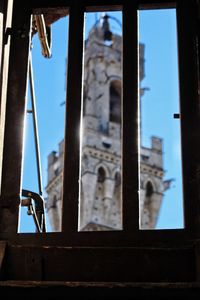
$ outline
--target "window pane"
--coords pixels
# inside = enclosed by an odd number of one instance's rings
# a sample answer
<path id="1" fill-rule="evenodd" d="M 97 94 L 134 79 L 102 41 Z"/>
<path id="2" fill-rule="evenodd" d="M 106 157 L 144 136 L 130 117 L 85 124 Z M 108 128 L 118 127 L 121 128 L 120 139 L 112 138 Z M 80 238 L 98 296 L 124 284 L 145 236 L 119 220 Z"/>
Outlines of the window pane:
<path id="1" fill-rule="evenodd" d="M 178 72 L 177 51 L 176 22 L 176 13 L 175 9 L 169 9 L 167 10 L 145 10 L 139 11 L 140 72 L 140 174 L 140 220 L 139 224 L 141 229 L 183 228 L 183 206 L 182 183 L 181 150 L 180 125 L 179 112 Z"/>
<path id="2" fill-rule="evenodd" d="M 85 34 L 84 58 L 83 81 L 83 93 L 81 123 L 81 141 L 80 174 L 79 220 L 78 231 L 95 231 L 118 230 L 122 230 L 122 213 L 121 182 L 121 109 L 122 79 L 122 63 L 121 59 L 122 51 L 122 39 L 121 12 L 109 12 L 105 13 L 86 13 Z"/>
<path id="3" fill-rule="evenodd" d="M 68 35 L 68 22 L 67 11 L 64 9 L 59 9 L 57 14 L 55 8 L 55 13 L 43 15 L 46 25 L 46 30 L 51 52 L 51 58 L 45 57 L 47 50 L 43 44 L 43 40 L 38 38 L 38 33 L 34 31 L 35 21 L 39 22 L 33 17 L 33 26 L 32 51 L 31 49 L 35 92 L 35 99 L 37 111 L 38 134 L 40 149 L 42 188 L 42 196 L 45 201 L 45 210 L 47 231 L 60 231 L 61 227 L 62 193 L 63 164 L 64 142 L 65 109 L 66 89 L 66 63 Z M 33 106 L 31 101 L 30 82 L 29 80 L 27 99 L 27 111 L 25 125 L 24 159 L 23 172 L 22 189 L 28 190 L 36 193 L 41 194 L 40 188 L 38 184 L 38 171 L 37 166 L 33 116 Z M 30 211 L 30 207 L 21 207 L 20 212 L 20 223 L 19 232 L 35 232 L 36 228 L 32 215 L 26 215 Z M 40 35 L 42 33 L 42 20 L 39 20 Z M 51 33 L 48 24 L 51 24 Z M 35 202 L 32 201 L 34 207 Z"/>

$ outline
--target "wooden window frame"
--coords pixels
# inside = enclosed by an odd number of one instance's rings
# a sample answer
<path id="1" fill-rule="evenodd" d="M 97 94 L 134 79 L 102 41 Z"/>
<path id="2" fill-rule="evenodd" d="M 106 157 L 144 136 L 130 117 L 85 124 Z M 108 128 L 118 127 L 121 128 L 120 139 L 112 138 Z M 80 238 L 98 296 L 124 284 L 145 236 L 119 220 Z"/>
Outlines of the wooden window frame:
<path id="1" fill-rule="evenodd" d="M 37 0 L 33 1 L 14 1 L 13 16 L 13 32 L 11 36 L 11 43 L 7 101 L 1 194 L 0 203 L 1 228 L 0 237 L 20 244 L 33 243 L 44 245 L 91 246 L 136 246 L 157 245 L 173 241 L 184 242 L 194 237 L 200 237 L 200 201 L 198 182 L 200 178 L 199 166 L 200 154 L 200 142 L 198 138 L 200 123 L 198 87 L 198 69 L 196 19 L 197 5 L 195 0 L 185 1 L 163 1 L 99 0 L 95 1 L 89 0 L 60 0 L 54 1 Z M 180 95 L 181 117 L 184 207 L 185 229 L 155 230 L 139 230 L 138 169 L 139 158 L 137 137 L 138 133 L 138 103 L 129 99 L 137 99 L 138 89 L 138 58 L 137 13 L 138 9 L 176 8 L 177 14 L 178 45 L 179 53 L 179 75 Z M 113 10 L 122 10 L 123 18 L 123 117 L 125 121 L 123 125 L 123 170 L 122 174 L 123 182 L 123 231 L 96 232 L 78 232 L 79 160 L 80 143 L 77 131 L 80 120 L 82 85 L 82 65 L 84 12 L 99 11 L 110 11 Z M 21 167 L 23 143 L 21 132 L 23 126 L 27 80 L 28 58 L 27 54 L 30 46 L 30 17 L 33 12 L 42 9 L 50 10 L 59 7 L 69 8 L 69 36 L 67 90 L 67 114 L 65 136 L 65 150 L 63 192 L 63 219 L 62 232 L 56 233 L 17 233 L 18 207 L 20 199 L 21 179 Z M 6 219 L 9 215 L 14 221 L 10 227 Z M 14 176 L 5 176 L 8 172 Z M 17 76 L 20 68 L 21 75 Z M 70 169 L 70 176 L 67 175 Z"/>

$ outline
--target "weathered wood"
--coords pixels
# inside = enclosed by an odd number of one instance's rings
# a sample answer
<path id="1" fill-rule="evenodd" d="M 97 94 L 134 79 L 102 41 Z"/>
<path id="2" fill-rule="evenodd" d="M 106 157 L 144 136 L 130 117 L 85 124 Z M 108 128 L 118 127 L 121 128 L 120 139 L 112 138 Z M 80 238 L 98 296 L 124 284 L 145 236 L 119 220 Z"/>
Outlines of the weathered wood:
<path id="1" fill-rule="evenodd" d="M 80 156 L 80 129 L 81 107 L 82 79 L 83 42 L 84 14 L 83 7 L 75 2 L 70 8 L 69 29 L 68 65 L 67 76 L 67 96 L 66 107 L 67 111 L 66 118 L 65 145 L 64 163 L 63 204 L 63 209 L 62 214 L 63 218 L 62 223 L 62 228 L 64 232 L 69 235 L 72 233 L 77 233 L 78 221 L 78 209 L 79 187 L 79 178 Z M 68 214 L 69 210 L 71 214 Z"/>
<path id="2" fill-rule="evenodd" d="M 196 281 L 199 282 L 200 282 L 200 241 L 198 241 L 197 243 L 196 241 L 195 248 L 195 261 L 196 277 Z"/>
<path id="3" fill-rule="evenodd" d="M 14 2 L 15 4 L 14 8 L 13 29 L 11 40 L 10 60 L 9 65 L 9 72 L 6 107 L 5 128 L 2 175 L 2 180 L 0 204 L 0 232 L 17 232 L 18 224 L 18 213 L 20 200 L 22 155 L 23 145 L 23 131 L 24 125 L 25 103 L 28 61 L 28 54 L 30 42 L 30 16 L 26 10 L 23 10 L 23 15 L 21 12 L 21 7 L 18 2 Z"/>
<path id="4" fill-rule="evenodd" d="M 1 185 L 2 168 L 3 150 L 4 136 L 6 107 L 6 103 L 8 74 L 9 57 L 10 51 L 10 39 L 9 35 L 7 38 L 7 42 L 6 44 L 5 34 L 6 28 L 11 28 L 12 16 L 12 10 L 13 0 L 10 0 L 6 1 L 1 1 L 1 10 L 2 26 L 1 30 L 2 38 L 1 37 L 2 46 L 1 44 L 2 50 L 0 68 L 0 187 Z"/>
<path id="5" fill-rule="evenodd" d="M 199 299 L 200 295 L 200 285 L 193 283 L 126 283 L 128 282 L 120 283 L 112 282 L 108 283 L 102 282 L 97 283 L 91 282 L 44 282 L 26 281 L 28 282 L 20 281 L 16 282 L 10 281 L 0 282 L 0 294 L 6 295 L 7 299 L 16 299 L 16 295 L 22 300 L 27 300 L 25 299 L 34 300 L 39 298 L 46 300 L 58 300 L 58 294 L 60 299 L 84 300 L 93 299 L 98 300 L 113 299 L 122 300 L 120 299 L 145 300 L 153 299 L 158 300 L 163 299 L 167 300 L 176 299 Z"/>
<path id="6" fill-rule="evenodd" d="M 81 281 L 79 282 L 90 281 L 97 282 L 101 281 L 108 282 L 112 281 L 119 282 L 191 282 L 196 280 L 195 263 L 195 251 L 194 247 L 184 247 L 158 248 L 110 247 L 42 247 L 20 246 L 9 246 L 7 252 L 6 266 L 5 267 L 6 271 L 4 279 L 9 280 L 29 280 L 72 281 Z"/>
<path id="7" fill-rule="evenodd" d="M 181 131 L 182 151 L 183 179 L 184 210 L 185 222 L 185 227 L 191 234 L 196 235 L 200 228 L 200 197 L 199 188 L 200 172 L 199 168 L 200 164 L 200 141 L 199 137 L 200 127 L 200 111 L 198 89 L 198 82 L 197 39 L 197 19 L 198 11 L 195 0 L 180 2 L 182 1 L 178 1 L 177 10 L 178 50 L 179 48 L 179 72 L 180 94 Z M 189 24 L 185 18 L 185 15 L 190 19 Z"/>
<path id="8" fill-rule="evenodd" d="M 122 61 L 123 69 L 123 73 L 122 77 L 123 81 L 123 92 L 122 109 L 123 113 L 122 124 L 122 150 L 122 185 L 123 189 L 122 193 L 123 201 L 123 220 L 125 233 L 132 235 L 135 239 L 139 226 L 139 200 L 138 196 L 139 182 L 139 156 L 138 133 L 138 97 L 137 99 L 138 91 L 138 25 L 137 12 L 138 6 L 137 2 L 132 3 L 128 1 L 124 3 L 123 10 L 123 63 Z"/>
<path id="9" fill-rule="evenodd" d="M 0 279 L 2 279 L 4 270 L 3 270 L 5 259 L 5 255 L 7 242 L 5 241 L 0 241 Z"/>

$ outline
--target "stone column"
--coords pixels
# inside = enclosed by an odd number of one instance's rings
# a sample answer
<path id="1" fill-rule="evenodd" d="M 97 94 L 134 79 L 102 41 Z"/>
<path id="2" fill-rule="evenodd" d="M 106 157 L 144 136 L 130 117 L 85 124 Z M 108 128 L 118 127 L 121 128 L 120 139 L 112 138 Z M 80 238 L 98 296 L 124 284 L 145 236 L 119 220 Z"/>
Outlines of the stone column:
<path id="1" fill-rule="evenodd" d="M 81 191 L 79 201 L 79 231 L 89 223 L 91 222 L 92 218 L 92 211 L 95 194 L 97 178 L 97 174 L 87 172 L 82 176 L 81 181 Z"/>
<path id="2" fill-rule="evenodd" d="M 109 223 L 110 217 L 111 209 L 113 201 L 113 194 L 115 185 L 115 181 L 113 179 L 109 178 L 107 178 L 104 183 L 104 201 L 103 205 L 104 221 L 106 226 L 109 226 L 110 222 Z"/>

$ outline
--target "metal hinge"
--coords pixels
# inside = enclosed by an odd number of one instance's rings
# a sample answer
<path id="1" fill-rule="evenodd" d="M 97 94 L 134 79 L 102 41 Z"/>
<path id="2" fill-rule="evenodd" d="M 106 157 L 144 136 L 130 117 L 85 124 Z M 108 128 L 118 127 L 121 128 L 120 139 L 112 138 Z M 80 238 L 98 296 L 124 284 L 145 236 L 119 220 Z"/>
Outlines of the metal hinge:
<path id="1" fill-rule="evenodd" d="M 12 34 L 12 28 L 8 27 L 7 27 L 5 31 L 4 42 L 6 45 L 8 42 L 9 35 L 10 37 Z"/>

